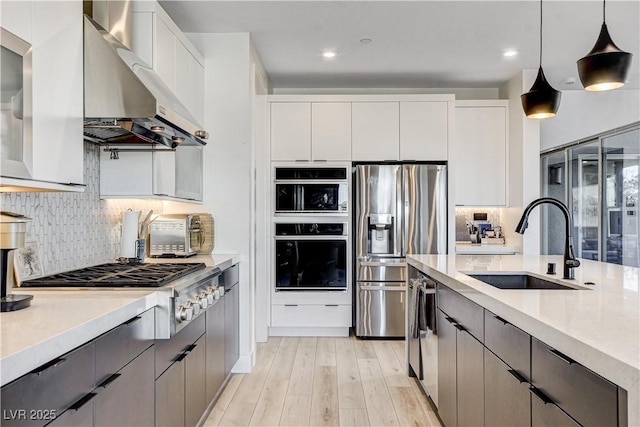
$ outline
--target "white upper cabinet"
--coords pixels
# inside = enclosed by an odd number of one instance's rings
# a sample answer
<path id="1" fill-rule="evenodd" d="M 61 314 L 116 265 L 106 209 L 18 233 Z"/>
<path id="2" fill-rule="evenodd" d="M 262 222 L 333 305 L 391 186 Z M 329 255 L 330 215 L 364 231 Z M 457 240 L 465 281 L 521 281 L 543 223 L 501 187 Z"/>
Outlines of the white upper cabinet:
<path id="1" fill-rule="evenodd" d="M 284 103 L 271 103 L 270 137 L 271 143 L 271 160 L 276 161 L 282 161 L 297 160 L 299 161 L 311 159 L 311 102 L 286 102 Z"/>
<path id="2" fill-rule="evenodd" d="M 446 161 L 448 157 L 448 127 L 449 123 L 448 116 L 448 102 L 400 102 L 400 160 Z"/>
<path id="3" fill-rule="evenodd" d="M 67 191 L 83 191 L 84 153 L 83 122 L 83 38 L 82 3 L 65 1 L 24 2 L 2 2 L 2 27 L 15 30 L 16 35 L 31 43 L 31 49 L 32 109 L 31 168 L 29 180 L 15 181 L 16 176 L 4 175 L 1 180 L 1 185 Z"/>
<path id="4" fill-rule="evenodd" d="M 455 175 L 455 204 L 473 206 L 507 206 L 508 140 L 508 101 L 457 101 L 455 111 L 455 133 L 453 155 L 451 160 Z"/>
<path id="5" fill-rule="evenodd" d="M 202 56 L 188 40 L 169 16 L 157 2 L 134 1 L 132 45 L 133 50 L 146 62 L 151 66 L 187 109 L 202 126 L 204 119 L 204 60 Z"/>
<path id="6" fill-rule="evenodd" d="M 399 133 L 400 121 L 399 102 L 353 102 L 352 107 L 352 161 L 376 161 L 399 160 Z"/>
<path id="7" fill-rule="evenodd" d="M 338 103 L 312 103 L 311 126 L 311 160 L 343 161 L 347 161 L 351 160 L 351 103 L 345 102 Z"/>

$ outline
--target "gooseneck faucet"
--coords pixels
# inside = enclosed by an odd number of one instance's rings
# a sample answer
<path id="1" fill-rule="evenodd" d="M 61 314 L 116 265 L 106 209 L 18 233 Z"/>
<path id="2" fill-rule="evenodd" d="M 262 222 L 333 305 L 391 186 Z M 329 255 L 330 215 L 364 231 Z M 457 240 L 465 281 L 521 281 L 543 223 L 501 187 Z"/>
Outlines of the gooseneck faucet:
<path id="1" fill-rule="evenodd" d="M 533 208 L 541 204 L 551 204 L 556 206 L 561 209 L 565 219 L 565 238 L 564 249 L 563 272 L 563 279 L 574 279 L 574 273 L 573 269 L 580 266 L 580 262 L 575 257 L 573 251 L 571 232 L 573 226 L 570 212 L 566 205 L 557 199 L 546 197 L 533 200 L 525 209 L 515 231 L 520 234 L 523 234 L 528 226 L 528 218 Z"/>

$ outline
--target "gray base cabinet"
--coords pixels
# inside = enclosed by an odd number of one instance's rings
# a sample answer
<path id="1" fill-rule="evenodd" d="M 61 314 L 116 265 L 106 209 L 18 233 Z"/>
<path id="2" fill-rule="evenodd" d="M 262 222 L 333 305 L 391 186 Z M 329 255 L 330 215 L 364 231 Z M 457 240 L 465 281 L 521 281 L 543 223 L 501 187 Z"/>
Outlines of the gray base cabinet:
<path id="1" fill-rule="evenodd" d="M 224 297 L 215 302 L 215 304 L 207 309 L 206 317 L 206 397 L 209 403 L 215 398 L 224 382 L 226 376 L 225 369 L 225 301 Z"/>
<path id="2" fill-rule="evenodd" d="M 123 426 L 149 426 L 154 424 L 154 395 L 153 391 L 154 383 L 154 348 L 149 348 L 116 374 L 110 377 L 97 387 L 99 391 L 97 396 L 94 400 L 95 410 L 94 427 Z"/>
<path id="3" fill-rule="evenodd" d="M 438 413 L 446 427 L 469 426 L 513 427 L 528 426 L 540 427 L 577 426 L 589 427 L 626 425 L 627 401 L 626 392 L 555 349 L 524 332 L 508 321 L 492 313 L 443 285 L 437 285 L 438 374 Z"/>
<path id="4" fill-rule="evenodd" d="M 457 426 L 457 385 L 456 362 L 456 330 L 453 323 L 441 310 L 437 310 L 438 340 L 438 412 L 445 426 Z"/>
<path id="5" fill-rule="evenodd" d="M 526 379 L 514 375 L 514 371 L 494 354 L 485 347 L 484 352 L 484 372 L 485 382 L 484 403 L 485 425 L 495 427 L 526 427 L 530 425 L 531 419 L 531 414 L 529 385 Z"/>
<path id="6" fill-rule="evenodd" d="M 457 330 L 457 350 L 456 359 L 458 384 L 457 387 L 458 426 L 462 427 L 467 426 L 471 427 L 484 425 L 484 373 L 484 346 L 465 330 Z"/>
<path id="7" fill-rule="evenodd" d="M 208 406 L 208 402 L 206 398 L 206 344 L 205 346 L 206 338 L 203 334 L 194 344 L 190 349 L 188 356 L 185 359 L 185 423 L 186 427 L 195 427 Z"/>
<path id="8" fill-rule="evenodd" d="M 239 357 L 239 288 L 238 284 L 239 276 L 239 271 L 238 264 L 226 270 L 221 276 L 220 283 L 225 289 L 224 301 L 225 319 L 225 355 L 224 362 L 225 378 L 229 375 L 232 369 Z"/>
<path id="9" fill-rule="evenodd" d="M 175 427 L 184 426 L 184 415 L 185 401 L 184 397 L 185 391 L 185 379 L 184 360 L 179 360 L 172 364 L 155 382 L 155 426 Z"/>

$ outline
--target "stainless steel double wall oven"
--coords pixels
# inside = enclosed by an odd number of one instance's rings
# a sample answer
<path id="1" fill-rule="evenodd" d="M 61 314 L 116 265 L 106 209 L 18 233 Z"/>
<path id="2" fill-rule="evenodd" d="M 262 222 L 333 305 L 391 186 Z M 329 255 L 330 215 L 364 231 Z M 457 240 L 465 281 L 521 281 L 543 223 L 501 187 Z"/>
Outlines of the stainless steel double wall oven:
<path id="1" fill-rule="evenodd" d="M 305 165 L 285 166 L 274 167 L 274 211 L 276 220 L 274 226 L 274 255 L 275 291 L 347 291 L 351 278 L 351 250 L 349 240 L 349 191 L 348 187 L 350 168 L 346 166 L 322 166 L 309 164 Z"/>

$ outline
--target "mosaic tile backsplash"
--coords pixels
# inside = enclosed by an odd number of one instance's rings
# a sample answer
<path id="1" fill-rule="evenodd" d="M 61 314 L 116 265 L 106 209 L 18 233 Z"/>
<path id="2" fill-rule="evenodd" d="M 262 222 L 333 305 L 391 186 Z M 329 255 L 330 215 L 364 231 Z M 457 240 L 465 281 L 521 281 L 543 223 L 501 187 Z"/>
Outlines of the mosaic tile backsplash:
<path id="1" fill-rule="evenodd" d="M 85 142 L 84 163 L 84 176 L 86 188 L 84 193 L 45 192 L 0 193 L 1 210 L 21 213 L 33 219 L 27 226 L 26 241 L 35 240 L 42 260 L 44 275 L 70 270 L 106 262 L 113 262 L 120 254 L 121 223 L 122 213 L 128 209 L 140 210 L 144 216 L 150 208 L 156 213 L 162 213 L 163 205 L 161 201 L 128 199 L 114 200 L 99 200 L 99 146 Z"/>
<path id="2" fill-rule="evenodd" d="M 467 219 L 473 222 L 473 213 L 486 213 L 488 222 L 495 226 L 501 225 L 500 218 L 500 208 L 494 207 L 489 207 L 461 208 L 457 207 L 455 210 L 456 222 L 456 241 L 469 241 L 468 231 L 467 231 L 465 219 Z"/>

